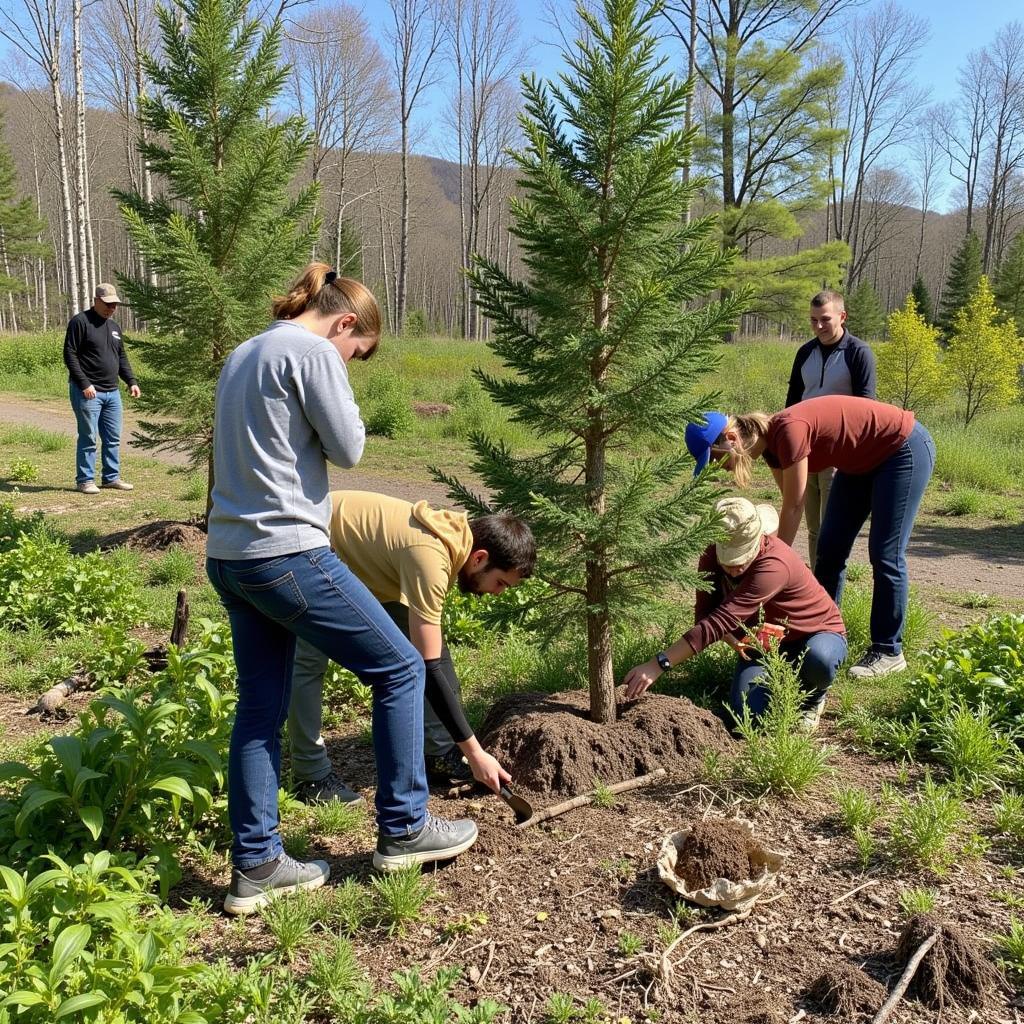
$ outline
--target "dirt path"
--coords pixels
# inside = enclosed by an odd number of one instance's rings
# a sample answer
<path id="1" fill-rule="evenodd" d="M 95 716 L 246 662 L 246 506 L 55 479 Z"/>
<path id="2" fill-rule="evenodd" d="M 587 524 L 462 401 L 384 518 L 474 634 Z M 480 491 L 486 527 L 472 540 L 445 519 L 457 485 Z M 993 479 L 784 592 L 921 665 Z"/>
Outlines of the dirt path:
<path id="1" fill-rule="evenodd" d="M 1004 523 L 979 526 L 933 516 L 922 516 L 916 524 L 908 553 L 911 581 L 934 591 L 978 591 L 1001 597 L 1024 599 L 1024 523 Z M 427 499 L 439 505 L 449 504 L 444 488 L 431 481 L 405 480 L 361 470 L 341 470 L 331 467 L 330 483 L 337 488 L 370 490 L 409 500 Z M 21 395 L 0 395 L 0 422 L 29 425 L 74 436 L 76 431 L 74 417 L 68 405 L 60 401 L 27 399 Z M 180 453 L 141 451 L 128 440 L 128 451 L 171 464 L 182 465 L 186 461 Z M 854 549 L 853 560 L 864 563 L 868 561 L 866 534 L 862 534 Z M 128 439 L 138 420 L 126 409 L 124 435 Z M 802 530 L 795 546 L 806 557 L 806 536 Z"/>

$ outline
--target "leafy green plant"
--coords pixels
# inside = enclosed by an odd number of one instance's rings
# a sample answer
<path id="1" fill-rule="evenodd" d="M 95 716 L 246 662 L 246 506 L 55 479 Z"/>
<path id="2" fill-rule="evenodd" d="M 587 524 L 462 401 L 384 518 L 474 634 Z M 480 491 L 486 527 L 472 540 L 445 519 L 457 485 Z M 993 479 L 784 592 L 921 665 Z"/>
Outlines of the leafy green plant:
<path id="1" fill-rule="evenodd" d="M 571 995 L 556 992 L 549 996 L 544 1008 L 544 1018 L 545 1024 L 568 1024 L 578 1019 L 577 1011 L 574 999 Z"/>
<path id="2" fill-rule="evenodd" d="M 866 870 L 877 853 L 877 841 L 868 828 L 859 825 L 852 828 L 852 835 L 857 848 L 858 862 L 862 870 Z"/>
<path id="3" fill-rule="evenodd" d="M 889 825 L 889 844 L 896 858 L 910 865 L 942 876 L 956 857 L 955 841 L 959 830 L 967 818 L 962 799 L 953 788 L 936 783 L 930 773 L 926 773 L 923 785 L 917 793 L 909 797 L 897 796 L 893 815 Z"/>
<path id="4" fill-rule="evenodd" d="M 197 574 L 194 556 L 178 545 L 172 545 L 161 555 L 149 564 L 146 571 L 147 582 L 152 586 L 173 585 L 180 588 L 195 583 Z"/>
<path id="5" fill-rule="evenodd" d="M 386 926 L 389 934 L 403 933 L 407 925 L 421 919 L 423 908 L 435 895 L 433 883 L 422 875 L 418 865 L 376 876 L 369 880 L 374 899 L 374 910 L 382 925 Z"/>
<path id="6" fill-rule="evenodd" d="M 365 419 L 367 433 L 394 439 L 408 436 L 414 432 L 416 423 L 410 404 L 410 398 L 406 384 L 394 371 L 387 367 L 381 367 L 373 372 L 366 384 L 365 391 L 368 404 Z"/>
<path id="7" fill-rule="evenodd" d="M 976 708 L 970 708 L 963 704 L 956 705 L 947 713 L 935 721 L 931 729 L 933 755 L 951 770 L 954 779 L 963 785 L 967 791 L 974 795 L 993 789 L 1003 780 L 1009 768 L 1013 743 L 1009 737 L 997 731 L 991 713 L 983 702 Z"/>
<path id="8" fill-rule="evenodd" d="M 10 464 L 8 471 L 8 479 L 18 483 L 28 483 L 35 482 L 39 476 L 39 469 L 37 465 L 25 458 L 15 458 Z"/>
<path id="9" fill-rule="evenodd" d="M 335 837 L 350 834 L 361 829 L 366 824 L 366 812 L 361 806 L 354 806 L 333 800 L 315 804 L 309 808 L 308 812 L 312 827 L 317 834 L 327 837 Z"/>
<path id="10" fill-rule="evenodd" d="M 448 921 L 442 929 L 442 935 L 446 940 L 458 936 L 471 934 L 479 928 L 487 924 L 488 916 L 482 912 L 463 912 L 454 920 Z"/>
<path id="11" fill-rule="evenodd" d="M 354 1015 L 340 1015 L 337 1011 L 353 1007 L 354 1003 L 365 1002 L 369 991 L 365 976 L 356 959 L 351 943 L 344 936 L 337 936 L 328 950 L 316 950 L 311 954 L 309 977 L 310 985 L 335 1012 L 336 1020 L 352 1020 Z"/>
<path id="12" fill-rule="evenodd" d="M 274 899 L 262 909 L 261 915 L 263 922 L 275 940 L 279 951 L 284 958 L 290 962 L 299 948 L 310 939 L 313 925 L 316 919 L 316 904 L 309 893 L 297 893 L 290 896 Z"/>
<path id="13" fill-rule="evenodd" d="M 877 819 L 880 813 L 879 807 L 866 791 L 857 787 L 840 787 L 835 792 L 835 799 L 845 826 L 850 832 L 859 827 L 866 828 L 873 824 Z"/>
<path id="14" fill-rule="evenodd" d="M 190 473 L 187 477 L 185 487 L 181 494 L 181 499 L 185 501 L 199 501 L 206 497 L 207 480 L 205 474 L 195 473 Z"/>
<path id="15" fill-rule="evenodd" d="M 770 693 L 766 712 L 755 721 L 746 707 L 742 717 L 737 719 L 737 730 L 746 742 L 735 763 L 738 778 L 745 787 L 757 793 L 770 793 L 783 796 L 799 796 L 826 771 L 829 753 L 809 736 L 798 731 L 803 699 L 796 667 L 773 648 L 762 654 L 765 671 L 763 683 Z"/>
<path id="16" fill-rule="evenodd" d="M 226 781 L 223 759 L 232 723 L 234 666 L 223 625 L 202 621 L 203 634 L 195 651 L 182 652 L 172 646 L 168 653 L 169 667 L 143 685 L 110 686 L 92 701 L 73 734 L 50 738 L 41 750 L 37 764 L 10 762 L 0 765 L 0 781 L 22 781 L 14 798 L 0 803 L 0 844 L 14 863 L 25 863 L 49 849 L 72 855 L 95 849 L 147 848 L 158 857 L 164 889 L 170 884 L 177 865 L 176 844 L 213 810 Z"/>
<path id="17" fill-rule="evenodd" d="M 330 917 L 338 927 L 342 935 L 349 936 L 355 935 L 372 916 L 373 901 L 371 892 L 354 878 L 346 877 L 340 885 L 335 886 L 329 890 L 331 894 Z"/>
<path id="18" fill-rule="evenodd" d="M 1009 932 L 1000 934 L 995 937 L 997 947 L 1000 953 L 1000 963 L 1008 970 L 1019 976 L 1024 976 L 1024 922 L 1015 916 L 1011 916 Z"/>
<path id="19" fill-rule="evenodd" d="M 594 785 L 593 790 L 592 799 L 595 806 L 607 809 L 613 808 L 616 804 L 616 797 L 606 784 L 598 781 Z"/>
<path id="20" fill-rule="evenodd" d="M 1018 844 L 1018 849 L 1024 848 L 1024 794 L 1013 791 L 1006 791 L 993 807 L 993 818 L 996 829 Z"/>
<path id="21" fill-rule="evenodd" d="M 619 951 L 625 956 L 630 957 L 634 956 L 644 948 L 644 941 L 642 937 L 632 932 L 624 930 L 619 934 L 617 943 Z"/>
<path id="22" fill-rule="evenodd" d="M 941 514 L 952 517 L 959 517 L 980 514 L 985 506 L 985 498 L 980 492 L 972 488 L 961 487 L 951 492 L 938 509 Z"/>
<path id="23" fill-rule="evenodd" d="M 915 887 L 901 891 L 899 898 L 900 906 L 905 916 L 909 918 L 917 914 L 927 913 L 935 909 L 936 903 L 936 894 L 933 890 Z"/>

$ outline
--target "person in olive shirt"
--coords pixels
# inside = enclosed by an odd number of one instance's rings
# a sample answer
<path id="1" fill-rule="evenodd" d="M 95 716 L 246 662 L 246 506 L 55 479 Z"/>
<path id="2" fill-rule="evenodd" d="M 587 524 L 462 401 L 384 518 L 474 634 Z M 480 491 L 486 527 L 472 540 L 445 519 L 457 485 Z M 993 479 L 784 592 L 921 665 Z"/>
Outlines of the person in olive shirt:
<path id="1" fill-rule="evenodd" d="M 452 586 L 473 594 L 499 594 L 532 574 L 536 556 L 535 541 L 527 524 L 507 513 L 470 519 L 465 512 L 432 508 L 425 500 L 413 503 L 374 492 L 335 491 L 330 494 L 332 509 L 329 528 L 332 549 L 376 598 L 423 658 L 426 668 L 424 720 L 424 752 L 428 777 L 433 781 L 453 784 L 494 775 L 493 759 L 480 747 L 462 713 L 459 681 L 443 637 L 441 622 L 445 597 Z M 288 722 L 294 778 L 298 797 L 305 802 L 336 801 L 354 803 L 361 799 L 334 771 L 321 735 L 323 678 L 329 661 L 318 649 L 300 639 L 295 650 Z"/>
<path id="2" fill-rule="evenodd" d="M 76 455 L 76 485 L 79 493 L 99 494 L 95 478 L 97 436 L 102 443 L 102 487 L 132 491 L 133 485 L 122 480 L 120 474 L 119 450 L 122 421 L 122 406 L 118 377 L 125 381 L 133 398 L 140 398 L 141 392 L 124 348 L 121 329 L 113 317 L 120 300 L 115 286 L 104 283 L 97 286 L 92 307 L 73 316 L 67 326 L 63 357 L 69 372 L 70 401 L 76 417 L 78 432 Z"/>

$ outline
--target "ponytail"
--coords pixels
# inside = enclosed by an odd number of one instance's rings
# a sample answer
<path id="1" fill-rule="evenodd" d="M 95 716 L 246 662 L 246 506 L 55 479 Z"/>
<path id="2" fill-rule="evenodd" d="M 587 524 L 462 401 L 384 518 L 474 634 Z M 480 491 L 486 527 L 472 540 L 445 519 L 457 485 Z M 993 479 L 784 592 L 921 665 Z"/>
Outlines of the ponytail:
<path id="1" fill-rule="evenodd" d="M 276 297 L 271 308 L 275 319 L 289 320 L 311 310 L 325 316 L 354 313 L 356 317 L 355 331 L 358 336 L 379 338 L 381 330 L 381 312 L 375 297 L 363 284 L 353 279 L 338 276 L 326 263 L 314 262 L 309 264 L 284 297 Z M 372 354 L 372 349 L 363 358 Z"/>
<path id="2" fill-rule="evenodd" d="M 743 415 L 729 416 L 724 433 L 728 431 L 734 431 L 740 436 L 740 444 L 732 446 L 733 458 L 732 472 L 736 484 L 743 489 L 750 485 L 752 477 L 753 459 L 749 451 L 757 441 L 766 435 L 771 418 L 765 413 L 755 412 Z"/>

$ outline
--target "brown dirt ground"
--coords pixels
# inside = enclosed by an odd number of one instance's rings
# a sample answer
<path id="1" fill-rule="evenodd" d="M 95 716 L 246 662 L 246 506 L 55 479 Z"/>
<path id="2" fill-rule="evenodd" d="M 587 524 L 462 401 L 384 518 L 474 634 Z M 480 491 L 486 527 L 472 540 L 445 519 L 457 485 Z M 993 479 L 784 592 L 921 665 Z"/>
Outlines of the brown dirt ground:
<path id="1" fill-rule="evenodd" d="M 612 808 L 585 807 L 526 831 L 514 829 L 511 812 L 492 794 L 431 798 L 432 811 L 445 816 L 471 815 L 481 827 L 478 844 L 457 860 L 427 873 L 437 888 L 424 920 L 391 939 L 370 927 L 355 936 L 356 956 L 378 983 L 413 963 L 431 974 L 438 966 L 461 966 L 464 975 L 455 992 L 466 1003 L 490 997 L 512 1008 L 506 1024 L 542 1024 L 544 1002 L 554 992 L 601 998 L 614 1022 L 623 1017 L 640 1024 L 649 1008 L 670 1024 L 785 1024 L 803 1009 L 805 1024 L 848 1019 L 828 1015 L 806 995 L 809 987 L 826 969 L 849 964 L 890 987 L 904 967 L 896 948 L 903 923 L 898 897 L 905 888 L 925 885 L 936 890 L 939 910 L 993 958 L 992 935 L 1008 928 L 1011 911 L 991 894 L 1000 889 L 1024 899 L 1024 873 L 1005 879 L 1000 868 L 1020 862 L 1018 853 L 997 842 L 983 859 L 962 862 L 941 880 L 886 865 L 861 873 L 852 839 L 837 827 L 832 792 L 836 782 L 862 785 L 877 798 L 883 781 L 900 786 L 898 766 L 853 751 L 827 721 L 822 739 L 835 745 L 834 778 L 819 784 L 807 799 L 791 802 L 740 802 L 743 816 L 753 821 L 764 844 L 788 851 L 774 892 L 743 922 L 721 930 L 695 933 L 674 950 L 673 994 L 669 999 L 654 982 L 650 959 L 623 956 L 617 943 L 622 931 L 642 937 L 645 953 L 658 954 L 665 947 L 657 928 L 670 924 L 675 898 L 658 878 L 654 861 L 664 836 L 705 815 L 733 810 L 689 772 L 672 772 L 663 784 L 619 796 Z M 356 836 L 314 841 L 309 854 L 329 860 L 335 883 L 350 875 L 364 881 L 371 876 L 372 828 Z M 271 950 L 274 941 L 256 921 L 242 933 L 213 911 L 213 926 L 200 937 L 206 956 L 244 956 Z M 327 737 L 328 750 L 349 782 L 370 795 L 374 780 L 371 750 L 349 725 Z M 948 1002 L 941 1015 L 944 1024 L 1017 1024 L 1024 1019 L 1024 994 L 1002 986 L 979 1014 Z M 182 901 L 197 895 L 218 905 L 229 877 L 196 868 L 176 893 Z M 936 1024 L 936 1010 L 912 997 L 897 1008 L 891 1024 Z M 444 936 L 444 925 L 478 913 L 486 918 L 466 933 Z M 974 807 L 982 833 L 991 823 L 982 805 Z M 701 920 L 715 920 L 715 912 L 693 909 Z"/>

